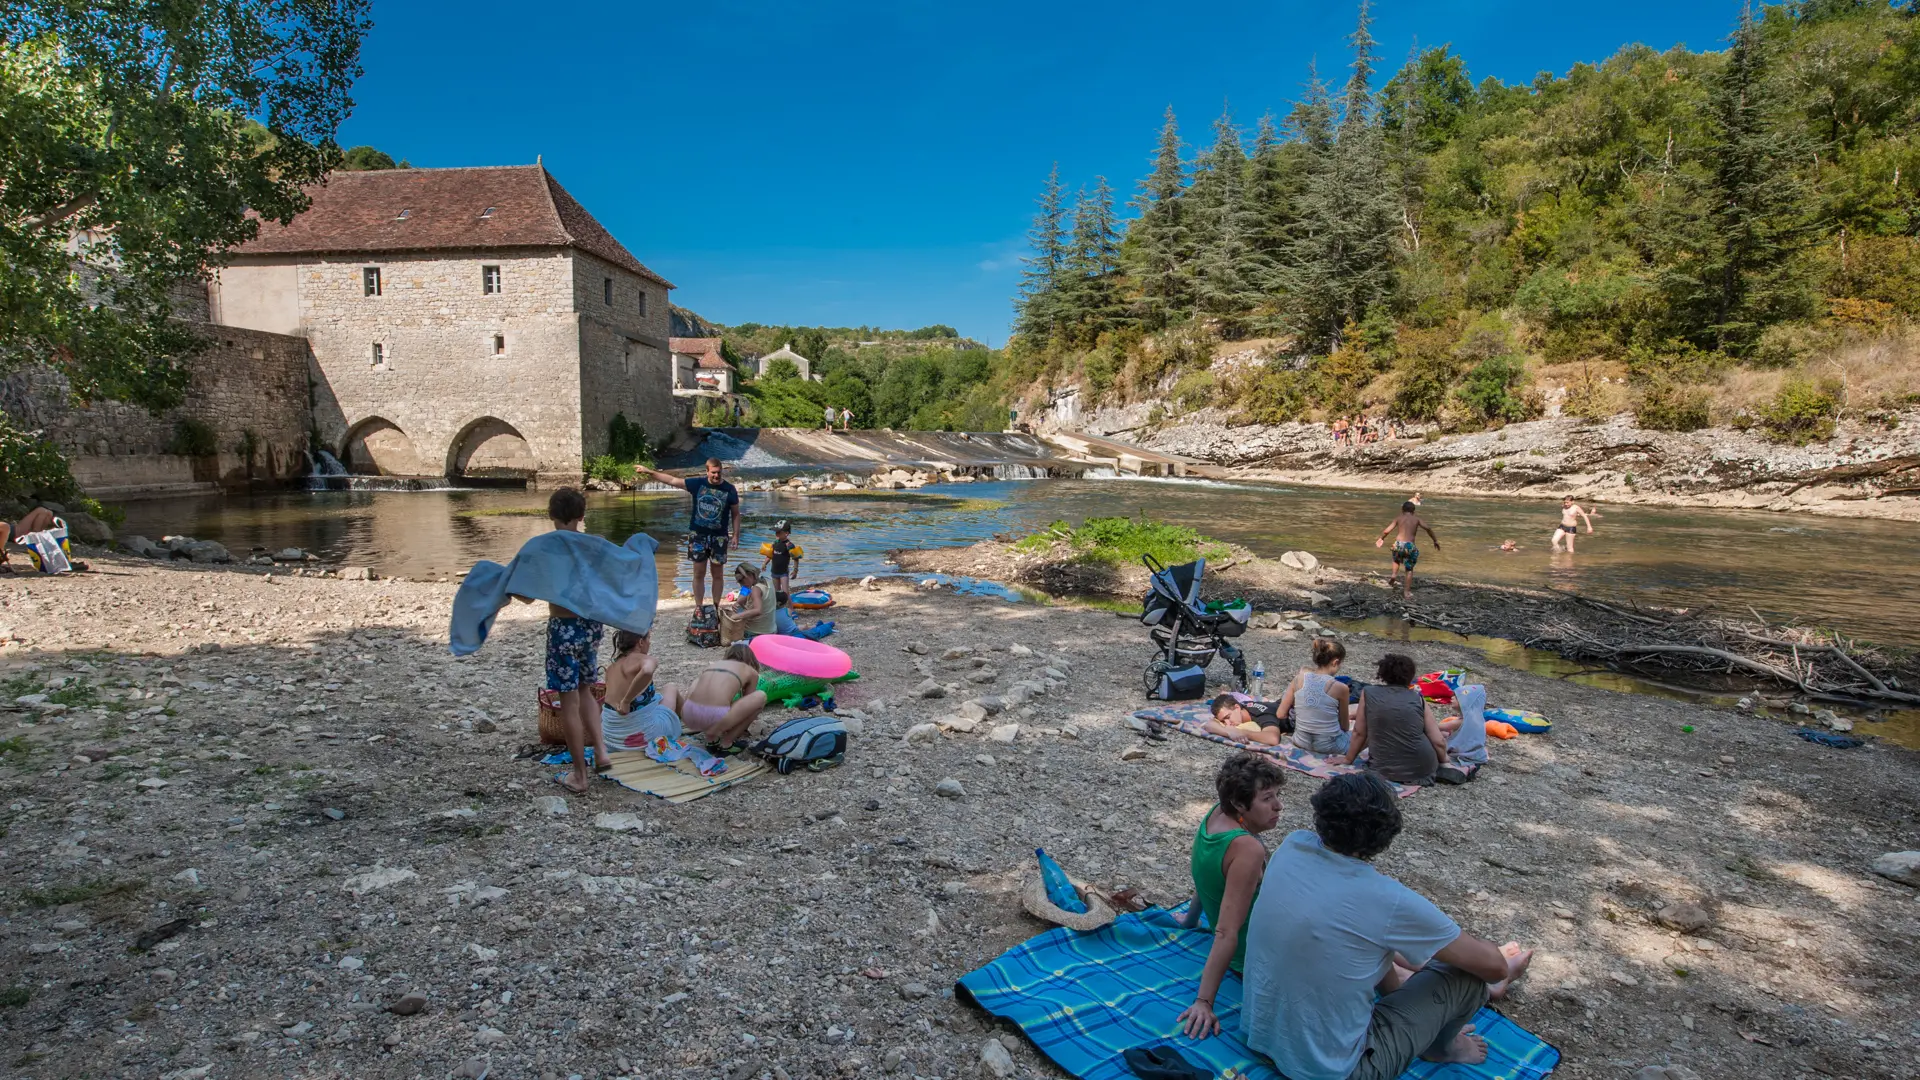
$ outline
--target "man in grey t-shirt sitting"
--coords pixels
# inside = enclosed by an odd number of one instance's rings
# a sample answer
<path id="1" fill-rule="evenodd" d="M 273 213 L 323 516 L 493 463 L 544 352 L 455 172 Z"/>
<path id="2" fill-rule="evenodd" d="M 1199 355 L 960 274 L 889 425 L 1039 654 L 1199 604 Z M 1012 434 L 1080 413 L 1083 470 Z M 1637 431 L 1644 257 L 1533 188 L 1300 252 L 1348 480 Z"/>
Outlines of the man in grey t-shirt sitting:
<path id="1" fill-rule="evenodd" d="M 1248 1046 L 1270 1058 L 1290 1080 L 1396 1080 L 1417 1056 L 1439 1062 L 1479 1063 L 1486 1058 L 1486 1045 L 1468 1022 L 1487 999 L 1503 997 L 1510 981 L 1524 972 L 1533 954 L 1513 943 L 1499 947 L 1468 934 L 1427 899 L 1374 868 L 1368 860 L 1384 852 L 1403 826 L 1397 798 L 1385 780 L 1366 772 L 1333 777 L 1312 797 L 1315 830 L 1292 832 L 1269 860 L 1249 921 L 1245 948 L 1242 1035 Z"/>

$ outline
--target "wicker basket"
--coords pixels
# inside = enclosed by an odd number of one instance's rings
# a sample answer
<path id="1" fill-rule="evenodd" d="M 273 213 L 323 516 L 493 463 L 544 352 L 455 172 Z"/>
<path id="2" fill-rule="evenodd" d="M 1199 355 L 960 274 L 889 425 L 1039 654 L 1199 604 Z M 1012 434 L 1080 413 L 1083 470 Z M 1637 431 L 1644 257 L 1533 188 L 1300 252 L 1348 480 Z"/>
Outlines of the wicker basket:
<path id="1" fill-rule="evenodd" d="M 1059 908 L 1048 897 L 1042 877 L 1037 867 L 1027 874 L 1022 882 L 1021 897 L 1024 909 L 1039 919 L 1080 931 L 1091 931 L 1101 928 L 1114 920 L 1117 913 L 1092 885 L 1078 879 L 1068 877 L 1089 909 L 1086 913 L 1075 913 Z"/>
<path id="2" fill-rule="evenodd" d="M 538 738 L 544 744 L 565 746 L 567 742 L 565 726 L 559 714 L 559 693 L 545 688 L 538 691 Z M 603 704 L 606 690 L 605 682 L 595 682 L 591 688 L 597 704 Z"/>

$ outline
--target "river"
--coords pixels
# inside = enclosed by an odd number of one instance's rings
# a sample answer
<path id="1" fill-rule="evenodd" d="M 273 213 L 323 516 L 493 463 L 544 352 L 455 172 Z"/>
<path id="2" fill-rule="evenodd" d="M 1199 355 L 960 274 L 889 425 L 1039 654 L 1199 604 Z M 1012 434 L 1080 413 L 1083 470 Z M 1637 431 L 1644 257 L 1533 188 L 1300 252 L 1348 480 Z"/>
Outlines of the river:
<path id="1" fill-rule="evenodd" d="M 1441 549 L 1423 551 L 1421 575 L 1578 591 L 1594 598 L 1687 606 L 1705 603 L 1736 612 L 1749 605 L 1770 615 L 1839 628 L 1851 635 L 1893 643 L 1920 645 L 1920 576 L 1910 524 L 1729 510 L 1604 505 L 1574 555 L 1548 552 L 1558 503 L 1516 499 L 1432 496 L 1421 510 L 1440 538 Z M 1387 559 L 1371 542 L 1397 511 L 1398 498 L 1389 494 L 1236 482 L 1083 479 L 1012 481 L 930 486 L 915 492 L 812 494 L 743 492 L 744 533 L 755 558 L 775 519 L 788 518 L 806 552 L 802 580 L 895 572 L 884 558 L 893 549 L 964 545 L 1002 533 L 1027 533 L 1058 519 L 1140 514 L 1189 525 L 1267 556 L 1304 548 L 1335 567 L 1386 569 Z M 156 538 L 177 533 L 218 540 L 243 557 L 250 548 L 302 547 L 330 562 L 369 566 L 382 574 L 431 577 L 456 575 L 481 557 L 505 561 L 525 538 L 544 528 L 545 494 L 513 490 L 439 490 L 412 492 L 296 492 L 140 501 L 128 504 L 124 531 Z M 688 568 L 678 549 L 686 525 L 687 499 L 677 492 L 592 495 L 586 527 L 618 541 L 641 529 L 661 540 L 661 581 L 687 585 Z M 1496 551 L 1510 537 L 1522 548 L 1512 555 Z"/>

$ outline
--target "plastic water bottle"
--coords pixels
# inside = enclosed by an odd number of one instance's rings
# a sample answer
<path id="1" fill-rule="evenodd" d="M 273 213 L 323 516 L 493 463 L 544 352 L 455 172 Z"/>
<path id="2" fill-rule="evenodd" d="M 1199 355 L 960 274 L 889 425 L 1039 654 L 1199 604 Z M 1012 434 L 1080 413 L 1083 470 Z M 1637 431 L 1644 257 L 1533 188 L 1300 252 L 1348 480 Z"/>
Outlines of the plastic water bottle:
<path id="1" fill-rule="evenodd" d="M 1250 693 L 1254 698 L 1264 700 L 1264 661 L 1256 661 Z"/>
<path id="2" fill-rule="evenodd" d="M 1070 912 L 1084 914 L 1089 910 L 1062 868 L 1041 849 L 1036 848 L 1036 856 L 1040 866 L 1043 883 L 1048 897 L 1057 907 Z"/>

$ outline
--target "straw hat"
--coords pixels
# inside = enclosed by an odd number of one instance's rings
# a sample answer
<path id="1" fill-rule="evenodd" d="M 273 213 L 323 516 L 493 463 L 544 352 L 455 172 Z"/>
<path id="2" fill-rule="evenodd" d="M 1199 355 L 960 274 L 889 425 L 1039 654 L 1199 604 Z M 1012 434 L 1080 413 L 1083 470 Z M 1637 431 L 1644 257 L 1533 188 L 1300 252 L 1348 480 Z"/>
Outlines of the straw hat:
<path id="1" fill-rule="evenodd" d="M 1084 913 L 1073 913 L 1058 907 L 1049 897 L 1037 866 L 1028 872 L 1023 879 L 1021 893 L 1022 904 L 1026 911 L 1040 919 L 1083 932 L 1099 929 L 1114 920 L 1116 912 L 1100 893 L 1085 881 L 1068 877 L 1089 909 Z"/>

